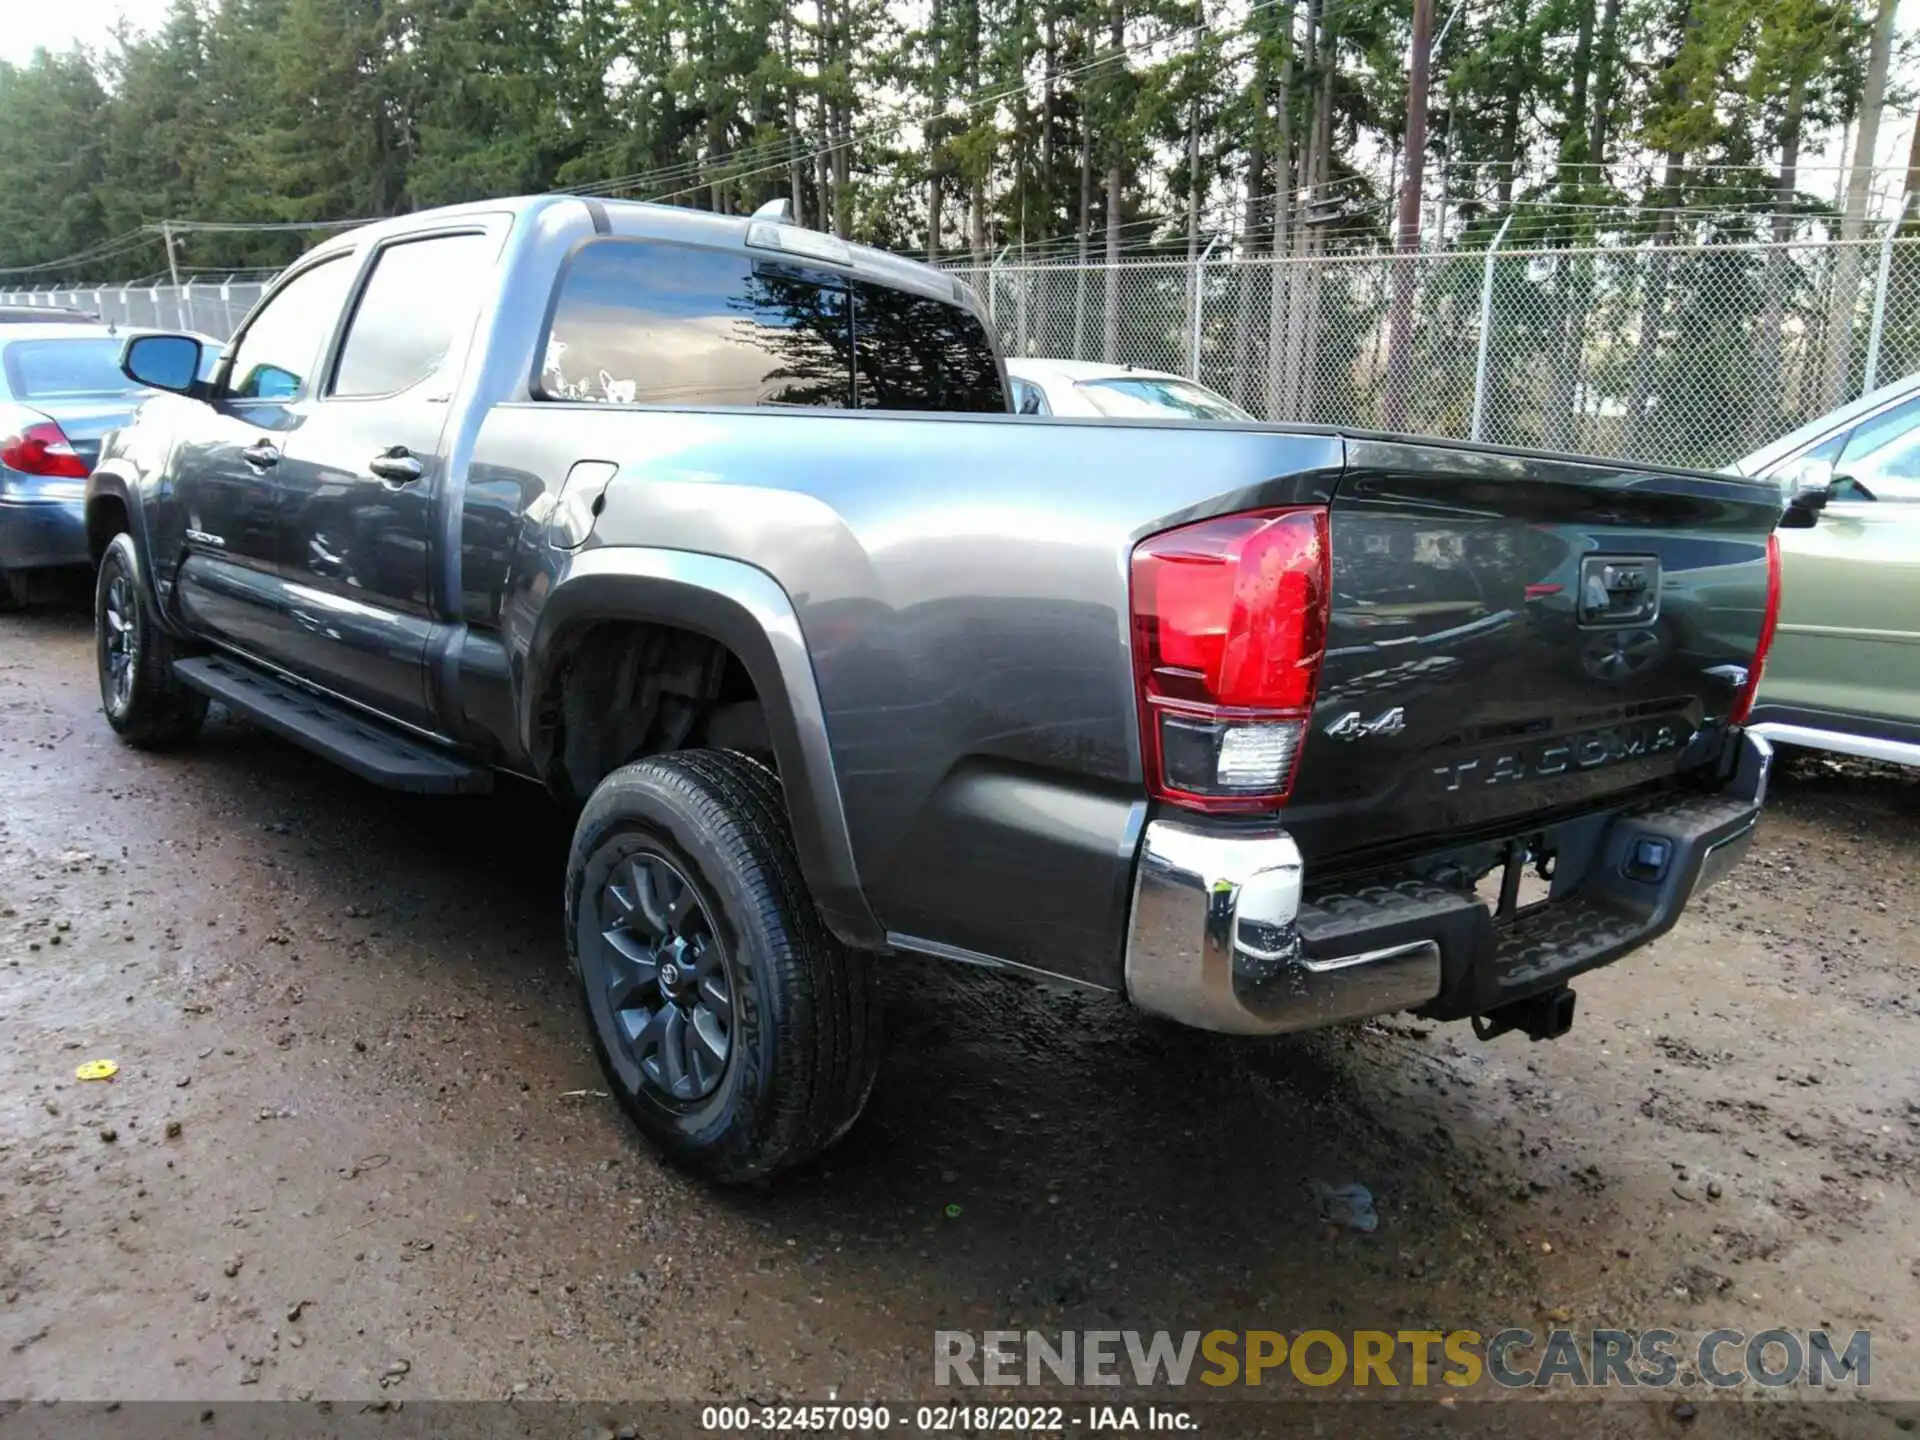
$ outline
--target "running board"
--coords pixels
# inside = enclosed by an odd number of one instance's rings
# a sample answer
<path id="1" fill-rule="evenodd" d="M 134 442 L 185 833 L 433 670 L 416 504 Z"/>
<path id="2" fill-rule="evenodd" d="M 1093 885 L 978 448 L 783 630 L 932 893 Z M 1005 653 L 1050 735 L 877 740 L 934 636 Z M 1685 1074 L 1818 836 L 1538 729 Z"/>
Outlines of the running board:
<path id="1" fill-rule="evenodd" d="M 403 791 L 444 794 L 489 792 L 494 779 L 489 768 L 471 765 L 434 746 L 366 718 L 344 704 L 312 694 L 263 671 L 220 655 L 177 660 L 172 668 L 179 680 L 268 730 L 322 756 L 376 785 Z"/>

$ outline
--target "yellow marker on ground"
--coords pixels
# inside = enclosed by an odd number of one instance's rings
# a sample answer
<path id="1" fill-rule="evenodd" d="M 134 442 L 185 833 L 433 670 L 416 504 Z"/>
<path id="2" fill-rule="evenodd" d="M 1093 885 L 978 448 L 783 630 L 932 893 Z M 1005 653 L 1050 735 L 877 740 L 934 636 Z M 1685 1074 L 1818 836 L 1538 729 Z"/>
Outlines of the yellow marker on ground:
<path id="1" fill-rule="evenodd" d="M 76 1078 L 83 1081 L 111 1079 L 118 1071 L 117 1063 L 109 1059 L 98 1059 L 82 1063 L 76 1070 Z"/>

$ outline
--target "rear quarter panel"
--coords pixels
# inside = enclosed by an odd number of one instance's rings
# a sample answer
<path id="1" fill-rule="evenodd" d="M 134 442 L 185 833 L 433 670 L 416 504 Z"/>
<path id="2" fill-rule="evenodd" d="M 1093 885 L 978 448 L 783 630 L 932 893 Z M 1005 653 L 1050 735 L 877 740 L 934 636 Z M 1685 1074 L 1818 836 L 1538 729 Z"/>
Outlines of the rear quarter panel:
<path id="1" fill-rule="evenodd" d="M 531 402 L 494 407 L 477 440 L 468 491 L 515 496 L 534 513 L 576 460 L 604 460 L 619 466 L 586 547 L 649 546 L 727 556 L 765 570 L 793 601 L 812 660 L 856 862 L 872 908 L 893 935 L 1105 984 L 1116 983 L 1133 853 L 1145 812 L 1129 636 L 1127 558 L 1137 538 L 1185 520 L 1252 507 L 1327 501 L 1342 462 L 1339 438 L 1248 427 L 791 410 L 672 410 Z M 503 581 L 509 663 L 521 666 L 544 572 L 531 556 Z"/>

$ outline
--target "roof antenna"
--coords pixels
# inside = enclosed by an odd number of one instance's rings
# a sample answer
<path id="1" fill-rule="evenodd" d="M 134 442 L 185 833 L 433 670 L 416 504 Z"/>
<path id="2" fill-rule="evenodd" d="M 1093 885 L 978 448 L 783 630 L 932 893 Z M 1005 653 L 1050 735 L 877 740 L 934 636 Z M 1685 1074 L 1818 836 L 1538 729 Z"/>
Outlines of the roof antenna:
<path id="1" fill-rule="evenodd" d="M 784 224 L 792 222 L 793 214 L 792 204 L 789 197 L 781 196 L 763 203 L 752 214 L 752 219 Z"/>

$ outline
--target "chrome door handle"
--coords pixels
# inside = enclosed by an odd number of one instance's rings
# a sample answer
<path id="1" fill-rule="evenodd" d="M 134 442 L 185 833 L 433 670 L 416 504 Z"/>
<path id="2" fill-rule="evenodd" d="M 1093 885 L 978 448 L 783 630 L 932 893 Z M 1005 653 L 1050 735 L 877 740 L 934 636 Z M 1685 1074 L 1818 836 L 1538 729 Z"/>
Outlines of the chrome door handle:
<path id="1" fill-rule="evenodd" d="M 424 475 L 424 465 L 403 446 L 396 446 L 375 456 L 368 464 L 371 472 L 389 485 L 400 487 L 417 482 Z"/>
<path id="2" fill-rule="evenodd" d="M 242 458 L 251 466 L 261 469 L 271 468 L 279 463 L 282 453 L 269 441 L 261 440 L 241 450 Z"/>

